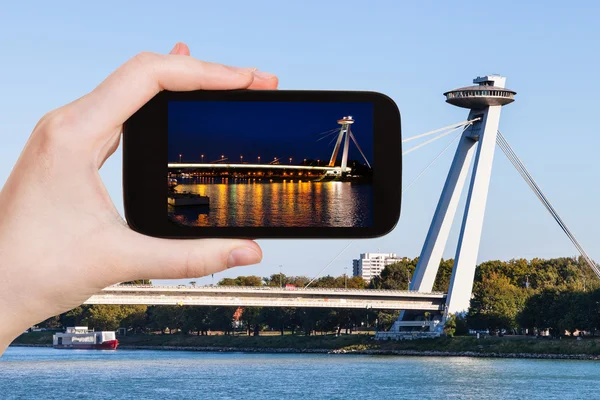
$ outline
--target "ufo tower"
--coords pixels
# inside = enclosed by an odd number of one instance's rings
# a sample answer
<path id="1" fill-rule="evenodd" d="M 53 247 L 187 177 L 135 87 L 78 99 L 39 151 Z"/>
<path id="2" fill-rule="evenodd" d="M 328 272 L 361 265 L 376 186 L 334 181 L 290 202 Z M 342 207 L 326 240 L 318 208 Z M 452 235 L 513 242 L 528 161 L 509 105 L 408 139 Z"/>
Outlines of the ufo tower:
<path id="1" fill-rule="evenodd" d="M 505 88 L 505 76 L 489 75 L 473 79 L 474 85 L 445 92 L 446 102 L 455 106 L 469 109 L 468 121 L 473 121 L 463 132 L 461 137 L 432 221 L 409 289 L 424 292 L 431 292 L 451 227 L 472 161 L 474 156 L 473 169 L 468 187 L 468 193 L 459 236 L 449 290 L 447 295 L 444 319 L 448 314 L 464 312 L 469 308 L 484 216 L 500 117 L 502 106 L 513 102 L 516 92 Z M 409 316 L 404 313 L 404 319 Z"/>
<path id="2" fill-rule="evenodd" d="M 341 172 L 347 172 L 347 165 L 349 148 L 350 132 L 350 125 L 354 123 L 352 116 L 345 116 L 336 122 L 341 125 L 337 140 L 329 163 L 329 166 L 333 167 L 338 156 L 339 151 L 343 140 L 344 141 L 342 157 L 341 166 Z"/>

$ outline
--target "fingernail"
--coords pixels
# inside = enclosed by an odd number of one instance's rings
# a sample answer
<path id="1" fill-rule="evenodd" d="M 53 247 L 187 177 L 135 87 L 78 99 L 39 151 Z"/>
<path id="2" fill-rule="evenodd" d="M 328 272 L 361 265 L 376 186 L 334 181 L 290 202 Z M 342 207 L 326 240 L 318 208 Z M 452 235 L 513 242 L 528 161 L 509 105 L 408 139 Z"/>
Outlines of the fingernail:
<path id="1" fill-rule="evenodd" d="M 243 266 L 248 265 L 255 264 L 261 261 L 262 257 L 257 251 L 251 248 L 247 247 L 240 247 L 242 248 L 237 248 L 231 251 L 228 258 L 228 263 L 227 267 L 230 268 L 236 266 Z"/>
<path id="2" fill-rule="evenodd" d="M 256 67 L 250 67 L 244 68 L 232 66 L 224 66 L 227 68 L 235 72 L 237 72 L 243 74 L 249 74 L 253 73 L 258 70 L 257 69 Z"/>
<path id="3" fill-rule="evenodd" d="M 179 49 L 180 45 L 179 41 L 172 49 L 169 53 L 169 54 L 173 54 L 177 52 Z"/>
<path id="4" fill-rule="evenodd" d="M 276 75 L 271 73 L 266 72 L 257 70 L 258 71 L 254 71 L 255 78 L 256 77 L 257 77 L 261 79 L 271 79 L 276 77 Z"/>

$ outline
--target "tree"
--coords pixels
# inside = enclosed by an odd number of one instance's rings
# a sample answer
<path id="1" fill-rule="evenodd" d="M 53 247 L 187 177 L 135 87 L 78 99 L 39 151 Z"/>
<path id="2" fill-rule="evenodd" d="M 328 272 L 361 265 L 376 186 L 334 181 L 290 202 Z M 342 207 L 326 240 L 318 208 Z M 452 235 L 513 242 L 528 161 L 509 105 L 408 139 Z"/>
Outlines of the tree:
<path id="1" fill-rule="evenodd" d="M 198 306 L 191 306 L 184 309 L 184 319 L 183 330 L 186 332 L 195 332 L 199 335 L 207 335 L 211 325 L 211 312 L 210 307 Z"/>
<path id="2" fill-rule="evenodd" d="M 442 259 L 434 282 L 433 291 L 443 292 L 447 292 L 449 287 L 454 263 L 453 259 L 444 260 Z"/>
<path id="3" fill-rule="evenodd" d="M 476 282 L 467 317 L 469 325 L 477 329 L 483 329 L 498 330 L 502 328 L 513 330 L 518 327 L 517 316 L 524 308 L 527 297 L 527 293 L 511 284 L 510 279 L 493 271 L 492 273 L 483 277 L 481 282 Z"/>
<path id="4" fill-rule="evenodd" d="M 94 305 L 89 308 L 86 320 L 88 327 L 97 330 L 117 330 L 121 325 L 122 321 L 134 314 L 141 314 L 145 315 L 146 306 L 132 305 Z"/>
<path id="5" fill-rule="evenodd" d="M 150 285 L 152 284 L 151 280 L 148 280 L 144 279 L 142 280 L 136 280 L 124 282 L 122 282 L 118 285 Z"/>
<path id="6" fill-rule="evenodd" d="M 252 331 L 254 332 L 254 336 L 258 336 L 261 329 L 262 318 L 261 317 L 261 307 L 244 307 L 242 315 L 240 319 L 242 323 L 246 328 L 248 336 L 250 336 Z"/>
<path id="7" fill-rule="evenodd" d="M 183 328 L 185 324 L 184 307 L 180 306 L 166 305 L 160 305 L 156 306 L 153 306 L 148 309 L 148 317 L 149 323 L 152 328 L 157 329 L 163 334 L 167 329 L 170 335 L 175 330 Z"/>
<path id="8" fill-rule="evenodd" d="M 142 332 L 146 330 L 148 324 L 147 305 L 132 305 L 127 310 L 128 314 L 120 321 L 120 326 L 128 329 L 133 329 L 134 333 L 137 332 Z"/>
<path id="9" fill-rule="evenodd" d="M 84 322 L 87 316 L 87 312 L 90 306 L 79 306 L 67 312 L 60 315 L 60 321 L 62 326 L 64 327 L 77 326 L 81 326 Z"/>
<path id="10" fill-rule="evenodd" d="M 212 330 L 222 331 L 225 335 L 229 335 L 233 330 L 233 315 L 236 310 L 236 307 L 211 307 L 209 316 L 210 326 Z"/>
<path id="11" fill-rule="evenodd" d="M 449 337 L 454 337 L 454 336 L 456 329 L 457 324 L 456 323 L 456 315 L 452 314 L 446 319 L 446 321 L 443 330 L 445 335 Z"/>
<path id="12" fill-rule="evenodd" d="M 222 286 L 262 286 L 262 278 L 255 276 L 240 276 L 236 278 L 225 278 L 218 282 L 217 285 Z"/>
<path id="13" fill-rule="evenodd" d="M 411 259 L 405 259 L 401 261 L 387 266 L 382 271 L 380 275 L 373 278 L 370 283 L 369 288 L 377 289 L 408 290 L 409 282 L 412 278 L 418 259 L 409 260 Z"/>

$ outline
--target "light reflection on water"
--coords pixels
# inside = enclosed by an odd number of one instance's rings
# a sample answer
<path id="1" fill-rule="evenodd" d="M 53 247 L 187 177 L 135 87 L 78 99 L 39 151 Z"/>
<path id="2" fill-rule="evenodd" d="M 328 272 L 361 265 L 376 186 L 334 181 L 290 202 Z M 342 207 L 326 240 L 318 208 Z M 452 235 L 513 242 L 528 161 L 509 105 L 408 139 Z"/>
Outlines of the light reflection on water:
<path id="1" fill-rule="evenodd" d="M 256 181 L 213 178 L 180 179 L 181 184 L 176 187 L 177 191 L 196 193 L 210 198 L 210 207 L 176 207 L 168 206 L 168 213 L 170 218 L 180 224 L 196 226 L 230 226 L 249 227 L 272 226 L 301 227 L 339 227 L 372 226 L 373 198 L 372 185 L 346 182 L 302 182 L 294 181 L 262 183 Z"/>
<path id="2" fill-rule="evenodd" d="M 246 398 L 319 399 L 339 399 L 358 398 L 367 400 L 388 398 L 401 399 L 565 399 L 596 398 L 600 388 L 600 382 L 597 378 L 600 368 L 597 362 L 581 361 L 497 359 L 337 355 L 215 353 L 161 351 L 131 351 L 57 350 L 49 348 L 9 348 L 0 360 L 0 396 L 3 400 L 35 398 L 52 399 L 234 399 Z"/>

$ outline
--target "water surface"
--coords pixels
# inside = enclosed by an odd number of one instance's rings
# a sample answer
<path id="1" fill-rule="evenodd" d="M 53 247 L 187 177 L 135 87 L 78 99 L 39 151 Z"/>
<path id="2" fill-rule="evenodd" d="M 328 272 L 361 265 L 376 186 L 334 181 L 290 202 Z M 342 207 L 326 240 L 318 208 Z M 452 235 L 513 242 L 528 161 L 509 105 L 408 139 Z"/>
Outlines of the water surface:
<path id="1" fill-rule="evenodd" d="M 215 353 L 163 351 L 129 351 L 59 350 L 48 348 L 14 348 L 8 349 L 0 359 L 0 399 L 40 398 L 49 399 L 261 399 L 270 398 L 293 399 L 386 399 L 488 399 L 597 399 L 600 393 L 600 364 L 593 361 L 492 359 L 470 358 L 333 355 Z"/>
<path id="2" fill-rule="evenodd" d="M 249 227 L 277 226 L 296 227 L 366 227 L 372 225 L 373 203 L 372 185 L 346 182 L 314 182 L 306 181 L 264 182 L 238 179 L 202 178 L 178 179 L 181 183 L 176 187 L 177 191 L 194 193 L 210 197 L 210 207 L 168 207 L 169 218 L 180 224 L 192 226 L 226 226 Z"/>

